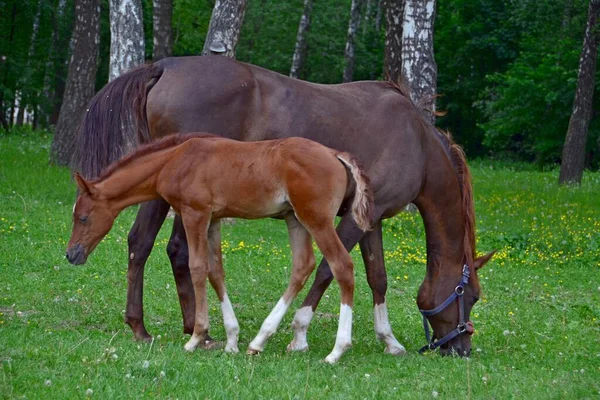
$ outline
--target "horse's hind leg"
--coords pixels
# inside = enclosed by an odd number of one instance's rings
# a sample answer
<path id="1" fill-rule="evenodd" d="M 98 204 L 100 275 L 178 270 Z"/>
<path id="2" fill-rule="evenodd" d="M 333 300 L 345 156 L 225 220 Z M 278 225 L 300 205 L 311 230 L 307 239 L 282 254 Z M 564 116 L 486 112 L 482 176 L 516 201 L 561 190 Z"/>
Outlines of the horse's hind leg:
<path id="1" fill-rule="evenodd" d="M 167 246 L 167 253 L 170 260 L 175 281 L 180 305 L 182 313 L 184 327 L 183 332 L 192 335 L 194 327 L 195 302 L 194 289 L 191 278 L 188 261 L 189 263 L 188 245 L 185 230 L 180 216 L 178 214 L 174 219 L 171 237 Z"/>
<path id="2" fill-rule="evenodd" d="M 364 237 L 360 240 L 360 247 L 367 274 L 367 280 L 373 294 L 374 316 L 375 331 L 377 338 L 385 343 L 386 347 L 385 352 L 394 355 L 401 355 L 406 354 L 406 350 L 394 337 L 388 317 L 387 307 L 385 299 L 387 288 L 387 279 L 384 261 L 384 256 L 382 242 L 382 225 L 380 219 L 373 227 L 372 231 L 366 233 Z"/>
<path id="3" fill-rule="evenodd" d="M 313 283 L 306 297 L 301 306 L 296 312 L 292 325 L 294 332 L 294 338 L 288 347 L 288 350 L 304 350 L 308 347 L 307 340 L 307 331 L 315 310 L 325 291 L 333 279 L 333 275 L 329 266 L 327 259 L 323 258 L 320 263 Z M 364 233 L 354 222 L 350 213 L 346 213 L 342 218 L 336 229 L 337 233 L 343 245 L 347 251 L 352 249 L 364 234 Z"/>
<path id="4" fill-rule="evenodd" d="M 145 329 L 143 318 L 143 276 L 145 264 L 152 249 L 156 237 L 162 225 L 170 207 L 168 203 L 161 199 L 151 201 L 141 204 L 133 226 L 128 237 L 129 258 L 127 278 L 128 282 L 126 311 L 125 316 L 125 322 L 131 327 L 135 339 L 140 340 L 151 340 L 152 338 Z"/>
<path id="5" fill-rule="evenodd" d="M 334 228 L 326 223 L 324 225 L 320 223 L 316 226 L 307 226 L 317 245 L 330 265 L 333 275 L 340 287 L 341 293 L 341 302 L 339 322 L 335 345 L 332 351 L 325 359 L 326 362 L 331 363 L 337 362 L 346 350 L 351 346 L 352 326 L 352 314 L 354 287 L 354 279 L 353 264 L 350 255 L 339 239 Z M 328 221 L 328 219 L 322 218 L 321 221 Z"/>
<path id="6" fill-rule="evenodd" d="M 237 320 L 231 303 L 228 297 L 225 284 L 225 274 L 222 263 L 220 225 L 220 221 L 215 221 L 210 224 L 208 234 L 208 238 L 210 254 L 209 259 L 209 280 L 218 297 L 221 304 L 224 325 L 227 336 L 227 343 L 224 352 L 235 353 L 239 352 L 238 345 L 239 324 Z"/>
<path id="7" fill-rule="evenodd" d="M 304 226 L 298 222 L 293 213 L 288 213 L 285 218 L 288 230 L 293 259 L 293 266 L 291 274 L 290 282 L 285 292 L 269 315 L 263 323 L 257 336 L 250 344 L 248 349 L 248 353 L 253 354 L 262 351 L 267 340 L 277 329 L 290 304 L 302 288 L 315 267 L 315 258 L 312 246 L 312 241 L 310 235 Z M 305 345 L 303 349 L 307 349 Z"/>
<path id="8" fill-rule="evenodd" d="M 184 347 L 186 351 L 192 351 L 207 338 L 209 326 L 208 315 L 208 308 L 206 292 L 206 283 L 209 272 L 209 263 L 208 258 L 210 254 L 208 239 L 208 231 L 210 223 L 210 212 L 204 210 L 200 211 L 189 208 L 182 211 L 182 219 L 185 227 L 189 248 L 189 267 L 195 294 L 195 316 L 194 331 L 191 338 Z"/>

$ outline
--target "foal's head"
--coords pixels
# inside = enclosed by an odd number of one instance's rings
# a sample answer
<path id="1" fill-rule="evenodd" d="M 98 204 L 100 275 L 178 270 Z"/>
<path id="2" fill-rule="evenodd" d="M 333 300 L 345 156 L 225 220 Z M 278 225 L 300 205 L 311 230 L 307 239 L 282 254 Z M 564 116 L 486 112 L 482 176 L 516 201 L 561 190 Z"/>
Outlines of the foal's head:
<path id="1" fill-rule="evenodd" d="M 85 263 L 88 256 L 102 239 L 111 230 L 116 214 L 111 209 L 107 200 L 98 194 L 98 191 L 93 184 L 83 179 L 79 174 L 75 174 L 75 177 L 79 191 L 79 194 L 73 210 L 73 231 L 67 247 L 66 257 L 70 263 L 77 265 Z"/>

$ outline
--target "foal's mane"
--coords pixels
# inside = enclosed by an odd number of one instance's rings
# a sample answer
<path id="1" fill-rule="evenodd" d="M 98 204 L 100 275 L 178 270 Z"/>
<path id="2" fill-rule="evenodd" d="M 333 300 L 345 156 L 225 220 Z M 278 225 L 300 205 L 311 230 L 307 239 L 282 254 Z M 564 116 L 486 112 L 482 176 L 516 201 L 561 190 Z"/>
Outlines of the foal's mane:
<path id="1" fill-rule="evenodd" d="M 422 125 L 426 131 L 433 131 L 444 147 L 451 161 L 458 178 L 462 196 L 461 200 L 465 226 L 464 242 L 465 262 L 472 268 L 476 253 L 475 224 L 475 216 L 471 174 L 467 163 L 465 154 L 463 150 L 459 145 L 455 143 L 451 135 L 448 131 L 441 131 L 424 118 L 425 112 L 423 105 L 428 99 L 421 99 L 417 105 L 411 99 L 409 86 L 404 82 L 395 82 L 388 79 L 387 84 L 409 100 L 420 112 L 419 114 Z M 445 113 L 436 113 L 436 115 L 442 115 Z"/>
<path id="2" fill-rule="evenodd" d="M 172 134 L 139 147 L 129 154 L 107 166 L 101 173 L 99 177 L 92 182 L 94 183 L 101 181 L 107 178 L 117 170 L 130 164 L 137 159 L 146 155 L 178 146 L 190 139 L 199 138 L 221 138 L 218 136 L 213 134 L 203 133 L 190 133 L 186 134 Z"/>

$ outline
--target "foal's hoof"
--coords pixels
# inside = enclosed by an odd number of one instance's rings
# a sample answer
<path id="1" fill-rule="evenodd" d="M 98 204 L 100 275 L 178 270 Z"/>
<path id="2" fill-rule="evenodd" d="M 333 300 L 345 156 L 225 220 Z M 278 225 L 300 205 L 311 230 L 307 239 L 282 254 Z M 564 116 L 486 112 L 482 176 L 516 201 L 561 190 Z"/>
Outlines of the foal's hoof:
<path id="1" fill-rule="evenodd" d="M 295 340 L 294 339 L 287 347 L 287 351 L 290 352 L 304 352 L 308 350 L 308 344 L 306 343 L 300 343 Z"/>
<path id="2" fill-rule="evenodd" d="M 248 347 L 247 354 L 250 355 L 259 355 L 261 352 L 258 350 L 253 349 L 249 348 Z"/>
<path id="3" fill-rule="evenodd" d="M 224 350 L 224 352 L 231 354 L 235 354 L 239 353 L 239 349 L 237 345 L 233 346 L 231 346 L 227 345 Z"/>

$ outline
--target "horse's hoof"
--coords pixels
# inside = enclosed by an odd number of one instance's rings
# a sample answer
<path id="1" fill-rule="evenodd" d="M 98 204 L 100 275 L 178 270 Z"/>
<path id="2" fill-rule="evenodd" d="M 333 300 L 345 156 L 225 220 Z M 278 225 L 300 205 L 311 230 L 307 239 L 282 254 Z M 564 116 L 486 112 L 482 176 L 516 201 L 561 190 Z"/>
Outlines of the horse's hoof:
<path id="1" fill-rule="evenodd" d="M 399 348 L 398 346 L 392 346 L 388 347 L 387 346 L 383 353 L 389 354 L 395 356 L 403 356 L 407 354 L 407 353 L 406 349 L 402 346 L 400 344 Z"/>
<path id="2" fill-rule="evenodd" d="M 259 355 L 261 351 L 253 349 L 249 348 L 248 347 L 247 354 L 250 355 Z"/>
<path id="3" fill-rule="evenodd" d="M 142 333 L 134 333 L 134 340 L 140 342 L 145 342 L 149 343 L 152 342 L 153 338 L 153 337 L 146 332 Z"/>
<path id="4" fill-rule="evenodd" d="M 308 344 L 306 343 L 302 344 L 295 342 L 297 341 L 292 341 L 287 347 L 287 351 L 290 352 L 304 352 L 308 350 Z"/>
<path id="5" fill-rule="evenodd" d="M 196 348 L 197 346 L 198 345 L 190 340 L 184 346 L 184 350 L 188 352 L 193 352 Z"/>
<path id="6" fill-rule="evenodd" d="M 335 357 L 330 354 L 323 360 L 322 361 L 323 363 L 327 363 L 331 365 L 336 363 L 338 360 L 339 359 Z"/>
<path id="7" fill-rule="evenodd" d="M 233 346 L 231 346 L 227 345 L 224 350 L 227 353 L 231 354 L 235 354 L 239 353 L 239 349 L 237 345 Z"/>

